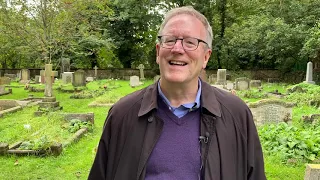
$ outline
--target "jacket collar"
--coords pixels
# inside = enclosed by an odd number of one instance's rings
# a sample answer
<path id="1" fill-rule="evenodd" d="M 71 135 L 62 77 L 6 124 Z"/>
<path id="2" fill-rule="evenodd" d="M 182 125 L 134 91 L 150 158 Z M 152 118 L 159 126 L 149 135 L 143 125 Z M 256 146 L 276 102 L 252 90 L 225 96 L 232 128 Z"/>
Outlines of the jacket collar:
<path id="1" fill-rule="evenodd" d="M 220 104 L 217 99 L 215 94 L 216 90 L 210 85 L 205 82 L 201 81 L 202 90 L 201 95 L 201 107 L 206 109 L 207 110 L 211 113 L 219 117 L 221 117 L 221 111 Z M 157 85 L 158 82 L 155 82 L 155 83 L 147 87 L 143 97 L 141 106 L 138 115 L 139 117 L 145 115 L 154 109 L 157 109 L 157 98 L 158 94 Z"/>

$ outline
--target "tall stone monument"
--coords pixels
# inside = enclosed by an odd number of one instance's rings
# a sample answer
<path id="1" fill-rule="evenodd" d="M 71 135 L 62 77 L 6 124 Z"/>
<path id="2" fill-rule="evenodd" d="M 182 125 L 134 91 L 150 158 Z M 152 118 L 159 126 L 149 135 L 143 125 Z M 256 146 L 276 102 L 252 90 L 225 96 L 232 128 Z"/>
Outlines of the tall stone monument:
<path id="1" fill-rule="evenodd" d="M 306 79 L 307 80 L 303 82 L 307 83 L 312 84 L 316 84 L 315 83 L 313 80 L 313 76 L 312 78 L 313 74 L 313 66 L 312 62 L 308 62 L 307 65 Z"/>
<path id="2" fill-rule="evenodd" d="M 138 67 L 138 68 L 140 71 L 140 80 L 142 80 L 140 81 L 145 80 L 144 75 L 144 65 L 142 64 L 141 63 Z"/>
<path id="3" fill-rule="evenodd" d="M 225 86 L 227 82 L 226 77 L 226 69 L 218 69 L 217 74 L 217 80 L 216 84 L 218 85 L 222 85 Z"/>
<path id="4" fill-rule="evenodd" d="M 34 112 L 36 116 L 40 116 L 44 113 L 50 111 L 48 110 L 53 110 L 53 111 L 62 109 L 63 108 L 59 106 L 59 103 L 53 95 L 53 90 L 52 86 L 53 82 L 53 78 L 56 76 L 58 76 L 58 72 L 56 71 L 52 71 L 52 64 L 46 64 L 45 67 L 45 69 L 42 75 L 45 79 L 45 90 L 44 95 L 45 97 L 41 100 L 43 101 L 38 104 L 39 106 L 38 111 Z"/>

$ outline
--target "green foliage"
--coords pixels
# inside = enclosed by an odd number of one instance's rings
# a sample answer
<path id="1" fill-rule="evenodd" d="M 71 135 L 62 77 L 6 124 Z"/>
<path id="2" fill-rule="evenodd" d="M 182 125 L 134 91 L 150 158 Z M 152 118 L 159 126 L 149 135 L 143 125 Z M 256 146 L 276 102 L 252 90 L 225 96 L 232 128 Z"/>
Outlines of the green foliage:
<path id="1" fill-rule="evenodd" d="M 87 131 L 91 131 L 93 128 L 93 126 L 91 122 L 83 121 L 82 121 L 78 119 L 71 119 L 69 125 L 68 130 L 70 133 L 74 133 L 78 131 L 79 129 L 86 128 L 89 130 Z"/>
<path id="2" fill-rule="evenodd" d="M 18 148 L 18 149 L 25 150 L 43 150 L 47 149 L 51 146 L 52 142 L 49 140 L 47 136 L 43 136 L 38 139 L 27 141 L 23 141 L 19 147 Z"/>
<path id="3" fill-rule="evenodd" d="M 276 125 L 270 124 L 272 125 L 265 125 L 259 128 L 259 134 L 263 148 L 265 153 L 274 155 L 278 154 L 284 162 L 290 159 L 305 160 L 310 162 L 316 159 L 316 158 L 320 158 L 320 126 L 318 125 L 309 126 L 309 127 L 300 128 L 286 124 L 287 123 L 281 123 Z"/>
<path id="4" fill-rule="evenodd" d="M 319 101 L 320 103 L 320 96 L 319 91 L 320 93 L 320 87 L 316 85 L 305 83 L 301 83 L 289 87 L 288 89 L 292 89 L 295 87 L 300 87 L 304 92 L 298 92 L 292 93 L 285 97 L 287 101 L 294 102 L 301 106 L 306 105 L 310 105 L 310 102 L 313 101 Z"/>

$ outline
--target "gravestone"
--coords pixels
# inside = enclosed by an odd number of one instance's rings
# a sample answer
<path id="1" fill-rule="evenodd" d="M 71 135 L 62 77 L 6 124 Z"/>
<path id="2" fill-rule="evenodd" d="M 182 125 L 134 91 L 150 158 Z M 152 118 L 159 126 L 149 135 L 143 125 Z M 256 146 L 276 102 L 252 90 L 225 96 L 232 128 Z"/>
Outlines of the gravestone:
<path id="1" fill-rule="evenodd" d="M 36 75 L 35 78 L 35 83 L 40 83 L 41 81 L 41 76 L 40 75 Z"/>
<path id="2" fill-rule="evenodd" d="M 45 66 L 45 70 L 43 76 L 44 74 L 45 84 L 45 97 L 51 97 L 53 96 L 53 92 L 52 88 L 53 80 L 54 77 L 58 76 L 58 72 L 56 71 L 52 71 L 52 64 L 46 64 Z"/>
<path id="3" fill-rule="evenodd" d="M 4 74 L 4 77 L 8 77 L 12 80 L 16 79 L 17 75 L 16 77 L 16 74 Z"/>
<path id="4" fill-rule="evenodd" d="M 34 112 L 35 116 L 40 116 L 45 113 L 49 111 L 54 111 L 62 109 L 63 108 L 59 106 L 59 103 L 53 95 L 53 90 L 52 86 L 53 82 L 53 78 L 56 76 L 58 76 L 58 72 L 56 71 L 52 71 L 52 64 L 46 64 L 45 66 L 45 70 L 41 76 L 44 76 L 45 82 L 45 90 L 44 94 L 45 96 L 42 100 L 42 102 L 38 103 L 39 106 L 38 111 Z"/>
<path id="5" fill-rule="evenodd" d="M 215 83 L 217 80 L 217 74 L 212 74 L 210 75 L 209 76 L 209 84 L 215 84 Z"/>
<path id="6" fill-rule="evenodd" d="M 234 83 L 230 82 L 227 82 L 226 88 L 227 90 L 231 90 L 234 89 Z"/>
<path id="7" fill-rule="evenodd" d="M 272 123 L 287 122 L 291 122 L 292 120 L 292 109 L 295 104 L 293 103 L 289 103 L 278 100 L 270 99 L 265 99 L 254 103 L 249 103 L 248 105 L 252 113 L 254 121 L 257 126 L 260 125 Z"/>
<path id="8" fill-rule="evenodd" d="M 202 81 L 207 82 L 208 82 L 207 73 L 206 75 L 206 70 L 204 69 L 202 69 L 200 73 L 200 77 Z"/>
<path id="9" fill-rule="evenodd" d="M 77 71 L 73 73 L 73 86 L 77 87 L 80 86 L 86 86 L 86 84 L 85 71 L 83 70 L 77 70 Z"/>
<path id="10" fill-rule="evenodd" d="M 312 84 L 316 84 L 315 83 L 313 80 L 313 76 L 312 78 L 313 74 L 313 66 L 312 62 L 308 62 L 307 65 L 306 79 L 307 80 L 303 82 L 307 83 Z"/>
<path id="11" fill-rule="evenodd" d="M 306 171 L 305 175 L 304 180 L 320 180 L 320 164 L 307 164 Z"/>
<path id="12" fill-rule="evenodd" d="M 94 81 L 94 77 L 87 77 L 86 80 L 86 82 L 90 82 Z"/>
<path id="13" fill-rule="evenodd" d="M 94 71 L 95 75 L 94 73 L 95 76 L 94 76 L 97 80 L 98 72 L 97 74 L 98 67 L 96 66 L 94 67 Z"/>
<path id="14" fill-rule="evenodd" d="M 5 88 L 5 86 L 1 85 L 0 86 L 0 95 L 1 95 L 6 93 Z"/>
<path id="15" fill-rule="evenodd" d="M 156 75 L 154 78 L 154 82 L 157 82 L 160 78 L 161 76 L 160 75 Z"/>
<path id="16" fill-rule="evenodd" d="M 261 87 L 261 83 L 262 85 L 261 80 L 251 80 L 250 83 L 250 88 L 256 88 Z"/>
<path id="17" fill-rule="evenodd" d="M 140 85 L 139 78 L 138 76 L 130 76 L 130 86 L 132 87 L 136 87 Z"/>
<path id="18" fill-rule="evenodd" d="M 144 65 L 142 64 L 141 63 L 138 67 L 138 68 L 140 71 L 140 79 L 141 81 L 145 80 L 144 75 Z"/>
<path id="19" fill-rule="evenodd" d="M 225 86 L 227 82 L 226 79 L 226 69 L 218 69 L 217 74 L 217 80 L 216 84 L 218 85 L 222 85 Z"/>
<path id="20" fill-rule="evenodd" d="M 45 70 L 40 70 L 40 80 L 41 84 L 45 84 L 45 78 L 44 73 L 45 75 Z"/>
<path id="21" fill-rule="evenodd" d="M 66 72 L 62 73 L 62 83 L 64 84 L 73 83 L 73 72 Z"/>
<path id="22" fill-rule="evenodd" d="M 10 85 L 11 81 L 9 77 L 0 77 L 0 85 Z"/>
<path id="23" fill-rule="evenodd" d="M 238 90 L 245 90 L 249 89 L 250 81 L 249 79 L 245 77 L 243 77 L 235 79 L 235 89 Z"/>
<path id="24" fill-rule="evenodd" d="M 61 73 L 68 72 L 70 72 L 70 59 L 68 58 L 62 58 L 61 61 Z"/>
<path id="25" fill-rule="evenodd" d="M 21 78 L 20 82 L 21 84 L 25 84 L 29 82 L 30 78 L 30 71 L 27 69 L 22 69 L 21 72 Z"/>

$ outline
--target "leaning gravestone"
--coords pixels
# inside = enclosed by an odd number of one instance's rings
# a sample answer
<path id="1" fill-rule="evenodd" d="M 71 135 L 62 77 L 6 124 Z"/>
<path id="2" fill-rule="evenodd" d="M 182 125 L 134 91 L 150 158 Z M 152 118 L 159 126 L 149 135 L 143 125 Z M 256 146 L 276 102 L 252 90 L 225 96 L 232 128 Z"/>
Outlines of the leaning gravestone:
<path id="1" fill-rule="evenodd" d="M 86 84 L 85 71 L 83 70 L 76 70 L 78 71 L 74 72 L 73 77 L 73 86 L 77 87 L 80 86 L 86 86 Z"/>
<path id="2" fill-rule="evenodd" d="M 140 85 L 139 78 L 138 76 L 130 76 L 130 86 L 132 87 L 136 87 Z"/>
<path id="3" fill-rule="evenodd" d="M 35 83 L 40 83 L 41 81 L 41 76 L 40 75 L 36 75 L 35 78 Z"/>
<path id="4" fill-rule="evenodd" d="M 21 72 L 21 78 L 20 83 L 23 84 L 27 84 L 25 83 L 29 82 L 30 78 L 30 71 L 27 69 L 22 69 Z"/>
<path id="5" fill-rule="evenodd" d="M 293 103 L 289 103 L 278 100 L 268 99 L 264 99 L 266 100 L 261 100 L 257 102 L 253 103 L 249 103 L 248 105 L 252 113 L 254 121 L 257 126 L 265 124 L 273 123 L 286 122 L 291 122 L 292 120 L 292 109 L 295 104 Z"/>
<path id="6" fill-rule="evenodd" d="M 142 64 L 141 63 L 138 67 L 138 68 L 140 71 L 140 79 L 141 81 L 145 80 L 144 75 L 144 65 Z"/>
<path id="7" fill-rule="evenodd" d="M 235 79 L 235 89 L 238 90 L 245 90 L 249 89 L 250 80 L 249 79 L 245 77 L 243 77 Z"/>
<path id="8" fill-rule="evenodd" d="M 304 180 L 320 180 L 320 164 L 307 164 L 306 171 L 305 175 Z"/>
<path id="9" fill-rule="evenodd" d="M 225 86 L 227 82 L 226 77 L 226 69 L 218 69 L 217 74 L 217 80 L 216 84 L 218 85 L 222 85 Z"/>
<path id="10" fill-rule="evenodd" d="M 313 66 L 312 62 L 308 62 L 307 65 L 306 79 L 305 83 L 314 84 L 316 83 L 314 82 L 312 77 L 313 75 Z"/>

